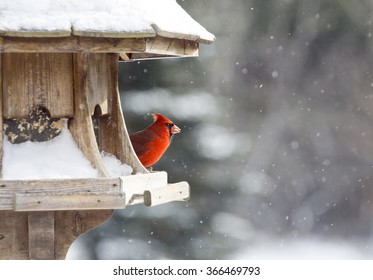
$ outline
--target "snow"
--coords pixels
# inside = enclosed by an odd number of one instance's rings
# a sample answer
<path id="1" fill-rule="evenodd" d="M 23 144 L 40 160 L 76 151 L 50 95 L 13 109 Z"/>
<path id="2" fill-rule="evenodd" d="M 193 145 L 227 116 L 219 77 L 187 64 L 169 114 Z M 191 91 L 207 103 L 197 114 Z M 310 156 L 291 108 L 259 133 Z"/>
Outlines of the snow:
<path id="1" fill-rule="evenodd" d="M 153 34 L 158 33 L 163 36 L 176 37 L 184 37 L 185 35 L 210 41 L 214 40 L 214 35 L 209 32 L 192 18 L 177 4 L 175 0 L 104 0 L 81 1 L 69 0 L 40 0 L 36 2 L 27 0 L 0 0 L 0 31 L 65 32 L 97 32 L 127 34 Z"/>
<path id="2" fill-rule="evenodd" d="M 3 179 L 58 179 L 81 178 L 97 178 L 99 175 L 96 169 L 94 169 L 76 144 L 69 130 L 65 126 L 60 135 L 49 141 L 43 142 L 32 142 L 28 141 L 20 144 L 11 144 L 5 136 L 3 146 Z M 102 153 L 103 162 L 109 173 L 113 177 L 130 175 L 132 172 L 132 168 L 126 164 L 122 164 L 116 157 L 107 153 Z"/>
<path id="3" fill-rule="evenodd" d="M 104 164 L 111 177 L 128 176 L 129 174 L 130 176 L 133 171 L 132 167 L 128 165 L 124 164 L 118 159 L 115 156 L 105 152 L 101 152 L 101 156 Z"/>
<path id="4" fill-rule="evenodd" d="M 252 245 L 249 245 L 246 249 L 234 253 L 228 257 L 228 259 L 247 260 L 253 259 L 270 260 L 341 260 L 364 259 L 371 259 L 371 251 L 360 244 L 356 241 L 334 240 L 323 239 L 319 237 L 305 237 L 297 240 L 281 239 L 276 239 L 274 238 L 262 241 Z"/>

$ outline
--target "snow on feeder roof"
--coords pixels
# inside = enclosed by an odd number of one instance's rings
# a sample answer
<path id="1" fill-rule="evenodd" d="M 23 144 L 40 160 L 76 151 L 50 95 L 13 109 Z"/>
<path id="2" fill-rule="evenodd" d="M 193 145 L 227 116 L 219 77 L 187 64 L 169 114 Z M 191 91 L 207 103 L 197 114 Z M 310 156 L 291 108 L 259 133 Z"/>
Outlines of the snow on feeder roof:
<path id="1" fill-rule="evenodd" d="M 216 38 L 196 21 L 174 0 L 109 0 L 103 1 L 99 0 L 87 1 L 61 0 L 47 0 L 34 2 L 26 0 L 0 1 L 0 35 L 3 39 L 0 43 L 1 51 L 16 52 L 28 51 L 35 52 L 41 52 L 45 51 L 52 52 L 76 51 L 109 52 L 123 53 L 122 59 L 133 59 L 150 58 L 169 55 L 174 56 L 198 56 L 198 43 L 205 43 L 210 44 Z M 27 46 L 23 45 L 25 37 L 29 38 Z M 35 38 L 48 38 L 49 40 L 40 41 Z M 149 53 L 146 55 L 136 55 L 136 53 Z M 35 39 L 30 41 L 30 37 Z"/>

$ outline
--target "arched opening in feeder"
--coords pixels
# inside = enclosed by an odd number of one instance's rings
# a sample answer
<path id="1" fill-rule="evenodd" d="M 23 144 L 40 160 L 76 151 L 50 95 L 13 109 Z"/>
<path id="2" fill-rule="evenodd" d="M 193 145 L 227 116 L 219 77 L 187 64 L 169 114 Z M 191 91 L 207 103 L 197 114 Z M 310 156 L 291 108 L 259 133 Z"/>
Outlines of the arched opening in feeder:
<path id="1" fill-rule="evenodd" d="M 97 104 L 94 108 L 94 112 L 93 116 L 96 117 L 98 117 L 102 115 L 102 110 L 99 104 Z"/>
<path id="2" fill-rule="evenodd" d="M 99 104 L 97 104 L 94 109 L 94 113 L 92 117 L 94 133 L 96 138 L 97 144 L 100 145 L 100 135 L 99 131 L 100 125 L 100 119 L 102 115 L 102 110 Z"/>

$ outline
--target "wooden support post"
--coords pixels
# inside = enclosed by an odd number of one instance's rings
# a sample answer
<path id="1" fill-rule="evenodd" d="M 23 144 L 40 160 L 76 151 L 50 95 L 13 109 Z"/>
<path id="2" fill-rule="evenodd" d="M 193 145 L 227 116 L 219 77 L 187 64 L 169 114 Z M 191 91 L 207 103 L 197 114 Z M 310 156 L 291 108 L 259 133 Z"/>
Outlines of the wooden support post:
<path id="1" fill-rule="evenodd" d="M 115 54 L 101 54 L 101 65 L 107 65 L 102 68 L 109 70 L 105 74 L 108 81 L 108 96 L 110 96 L 109 103 L 109 114 L 99 117 L 99 141 L 100 149 L 116 156 L 121 161 L 132 166 L 134 174 L 141 173 L 148 173 L 137 157 L 133 149 L 125 123 L 122 111 L 118 87 L 118 63 L 119 55 Z"/>
<path id="2" fill-rule="evenodd" d="M 2 59 L 3 55 L 4 54 L 0 53 L 0 177 L 2 177 L 2 173 L 3 151 L 3 80 Z"/>
<path id="3" fill-rule="evenodd" d="M 74 60 L 74 85 L 75 107 L 74 117 L 69 124 L 69 128 L 77 144 L 87 158 L 102 177 L 110 177 L 102 161 L 94 132 L 91 111 L 91 104 L 88 97 L 93 94 L 101 95 L 102 93 L 96 92 L 95 85 L 90 83 L 88 66 L 89 66 L 89 53 L 81 53 L 77 54 L 73 54 Z M 100 77 L 102 83 L 106 83 L 108 81 L 104 77 Z"/>
<path id="4" fill-rule="evenodd" d="M 14 259 L 29 259 L 28 236 L 28 212 L 0 211 L 0 258 L 5 260 Z"/>
<path id="5" fill-rule="evenodd" d="M 55 238 L 54 234 L 55 230 L 55 225 L 54 212 L 28 212 L 28 225 L 29 255 L 29 259 L 37 259 L 41 260 L 54 259 L 55 250 L 54 245 Z"/>

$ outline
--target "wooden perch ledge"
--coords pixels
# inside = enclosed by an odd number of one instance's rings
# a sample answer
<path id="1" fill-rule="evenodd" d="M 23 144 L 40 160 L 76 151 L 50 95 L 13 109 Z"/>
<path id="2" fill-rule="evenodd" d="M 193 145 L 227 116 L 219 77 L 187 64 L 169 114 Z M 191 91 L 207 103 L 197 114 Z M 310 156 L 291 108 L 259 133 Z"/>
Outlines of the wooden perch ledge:
<path id="1" fill-rule="evenodd" d="M 113 178 L 83 179 L 69 179 L 37 180 L 0 180 L 0 210 L 27 211 L 47 211 L 72 210 L 122 209 L 129 205 L 143 203 L 147 206 L 153 206 L 173 201 L 181 201 L 188 200 L 189 196 L 189 186 L 187 182 L 181 182 L 174 184 L 167 184 L 167 172 L 156 172 L 152 173 Z"/>

